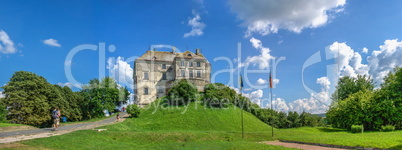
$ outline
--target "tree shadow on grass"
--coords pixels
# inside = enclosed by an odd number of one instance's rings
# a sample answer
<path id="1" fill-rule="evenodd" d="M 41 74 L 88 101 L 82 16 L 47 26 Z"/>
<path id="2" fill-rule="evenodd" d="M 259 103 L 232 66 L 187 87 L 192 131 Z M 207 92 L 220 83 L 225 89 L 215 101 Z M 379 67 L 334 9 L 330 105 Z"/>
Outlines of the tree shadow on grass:
<path id="1" fill-rule="evenodd" d="M 388 148 L 390 149 L 402 149 L 402 144 L 402 140 L 399 141 L 401 144 L 393 147 Z"/>
<path id="2" fill-rule="evenodd" d="M 316 128 L 319 130 L 323 132 L 338 132 L 347 131 L 345 129 L 331 128 Z"/>

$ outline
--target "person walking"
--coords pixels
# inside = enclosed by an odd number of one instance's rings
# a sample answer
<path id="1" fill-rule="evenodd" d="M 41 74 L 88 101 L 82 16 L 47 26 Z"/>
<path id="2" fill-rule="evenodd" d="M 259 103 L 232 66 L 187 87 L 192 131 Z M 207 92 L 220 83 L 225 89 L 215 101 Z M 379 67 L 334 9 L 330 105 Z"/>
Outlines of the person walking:
<path id="1" fill-rule="evenodd" d="M 53 129 L 51 130 L 56 131 L 57 131 L 59 126 L 60 118 L 60 111 L 56 106 L 55 108 L 52 112 L 53 122 Z"/>

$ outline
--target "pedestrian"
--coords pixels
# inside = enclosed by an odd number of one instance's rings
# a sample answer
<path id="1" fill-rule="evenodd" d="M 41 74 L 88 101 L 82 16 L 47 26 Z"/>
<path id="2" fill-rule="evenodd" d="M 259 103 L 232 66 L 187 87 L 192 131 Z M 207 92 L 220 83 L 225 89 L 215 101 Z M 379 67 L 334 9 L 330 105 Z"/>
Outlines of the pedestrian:
<path id="1" fill-rule="evenodd" d="M 116 118 L 117 120 L 115 121 L 119 121 L 120 117 L 119 118 L 119 113 L 117 113 Z"/>
<path id="2" fill-rule="evenodd" d="M 52 112 L 53 122 L 53 129 L 51 130 L 56 131 L 57 131 L 59 126 L 60 118 L 60 111 L 56 106 L 55 108 Z"/>

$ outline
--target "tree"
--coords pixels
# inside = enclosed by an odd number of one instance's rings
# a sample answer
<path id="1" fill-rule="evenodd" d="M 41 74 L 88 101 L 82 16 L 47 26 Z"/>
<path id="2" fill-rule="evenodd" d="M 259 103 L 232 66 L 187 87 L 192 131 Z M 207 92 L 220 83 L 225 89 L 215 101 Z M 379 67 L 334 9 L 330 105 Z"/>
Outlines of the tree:
<path id="1" fill-rule="evenodd" d="M 208 105 L 208 106 L 217 107 L 226 107 L 230 104 L 235 102 L 236 96 L 237 95 L 236 92 L 223 84 L 219 83 L 211 83 L 204 86 L 204 103 Z"/>
<path id="2" fill-rule="evenodd" d="M 0 123 L 3 123 L 7 122 L 6 117 L 8 113 L 8 111 L 7 111 L 5 106 L 4 105 L 0 103 Z M 0 102 L 2 101 L 1 99 Z"/>
<path id="3" fill-rule="evenodd" d="M 5 96 L 2 100 L 3 104 L 8 107 L 9 114 L 7 116 L 7 120 L 13 123 L 25 124 L 37 126 L 42 126 L 47 124 L 51 119 L 51 108 L 48 103 L 49 100 L 47 96 L 50 91 L 52 90 L 52 86 L 46 80 L 46 79 L 33 73 L 24 71 L 19 71 L 14 73 L 9 82 L 3 87 Z"/>
<path id="4" fill-rule="evenodd" d="M 350 76 L 345 76 L 339 79 L 336 89 L 331 98 L 333 101 L 333 103 L 335 103 L 341 100 L 345 99 L 350 95 L 359 91 L 367 90 L 369 91 L 373 91 L 374 87 L 374 85 L 373 80 L 369 77 L 365 75 L 364 76 L 360 75 L 358 75 L 357 78 L 349 77 Z"/>
<path id="5" fill-rule="evenodd" d="M 189 102 L 194 101 L 197 99 L 198 91 L 196 87 L 191 83 L 189 83 L 186 79 L 185 81 L 184 79 L 179 81 L 168 91 L 167 95 L 169 103 L 175 105 L 181 105 L 186 104 Z"/>
<path id="6" fill-rule="evenodd" d="M 106 77 L 100 81 L 100 80 L 95 78 L 90 80 L 88 85 L 83 86 L 83 88 L 80 93 L 84 100 L 82 110 L 86 119 L 94 118 L 98 118 L 104 116 L 104 110 L 108 110 L 110 113 L 115 107 L 120 105 L 121 102 L 125 103 L 128 99 L 129 93 L 126 88 L 119 88 L 119 87 L 114 79 L 110 77 Z"/>
<path id="7" fill-rule="evenodd" d="M 135 104 L 130 104 L 132 105 L 128 105 L 127 108 L 127 114 L 128 112 L 131 116 L 136 118 L 139 117 L 141 111 L 139 107 Z"/>

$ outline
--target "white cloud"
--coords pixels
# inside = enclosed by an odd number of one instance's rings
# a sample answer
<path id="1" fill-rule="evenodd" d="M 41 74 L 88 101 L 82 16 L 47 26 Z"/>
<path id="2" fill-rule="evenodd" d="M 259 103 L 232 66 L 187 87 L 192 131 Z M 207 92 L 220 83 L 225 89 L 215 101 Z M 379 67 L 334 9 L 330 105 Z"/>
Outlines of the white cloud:
<path id="1" fill-rule="evenodd" d="M 376 50 L 372 52 L 371 57 L 370 55 L 367 59 L 369 63 L 369 68 L 370 68 L 369 72 L 372 77 L 377 84 L 379 85 L 383 82 L 383 78 L 397 66 L 402 67 L 402 41 L 398 41 L 398 39 L 395 39 L 391 40 L 386 40 L 383 45 L 379 46 L 380 50 Z"/>
<path id="2" fill-rule="evenodd" d="M 267 47 L 265 47 L 263 46 L 261 41 L 260 40 L 253 37 L 250 40 L 250 41 L 254 48 L 260 50 L 260 55 L 252 56 L 248 56 L 245 61 L 244 63 L 239 64 L 239 67 L 242 67 L 250 65 L 256 66 L 257 64 L 260 70 L 261 70 L 265 69 L 269 67 L 269 61 L 274 58 L 270 53 L 271 50 Z"/>
<path id="3" fill-rule="evenodd" d="M 356 77 L 358 74 L 363 75 L 368 75 L 369 68 L 367 64 L 362 64 L 362 59 L 361 55 L 357 52 L 356 52 L 349 46 L 345 43 L 341 43 L 335 42 L 327 47 L 326 46 L 326 51 L 331 55 L 332 55 L 336 58 L 339 72 L 338 71 L 338 76 L 347 76 Z"/>
<path id="4" fill-rule="evenodd" d="M 0 99 L 5 97 L 5 94 L 4 96 L 3 91 L 0 91 Z"/>
<path id="5" fill-rule="evenodd" d="M 286 112 L 289 111 L 290 108 L 289 108 L 288 104 L 286 104 L 285 100 L 281 98 L 276 98 L 276 99 L 272 101 L 273 109 L 277 110 L 278 111 Z"/>
<path id="6" fill-rule="evenodd" d="M 202 22 L 200 22 L 201 18 L 199 14 L 194 10 L 192 12 L 194 16 L 193 18 L 189 18 L 188 23 L 189 27 L 190 25 L 192 29 L 190 32 L 184 34 L 184 38 L 186 38 L 192 36 L 200 36 L 204 34 L 203 31 L 203 30 L 206 26 L 207 25 Z"/>
<path id="7" fill-rule="evenodd" d="M 11 40 L 6 32 L 2 30 L 0 30 L 0 53 L 9 54 L 16 53 L 17 51 L 17 50 L 14 45 L 14 42 Z"/>
<path id="8" fill-rule="evenodd" d="M 80 84 L 73 84 L 69 82 L 62 83 L 60 82 L 56 84 L 63 87 L 66 86 L 70 88 L 75 87 L 80 88 L 83 86 Z"/>
<path id="9" fill-rule="evenodd" d="M 43 39 L 43 43 L 50 46 L 61 47 L 61 46 L 58 42 L 58 41 L 52 38 L 44 40 Z"/>
<path id="10" fill-rule="evenodd" d="M 280 80 L 275 78 L 276 79 L 272 79 L 273 85 L 274 86 L 278 84 Z"/>
<path id="11" fill-rule="evenodd" d="M 257 81 L 258 84 L 262 85 L 268 83 L 268 81 L 261 78 L 260 77 Z"/>
<path id="12" fill-rule="evenodd" d="M 111 58 L 109 58 L 107 62 L 108 64 L 107 69 L 109 69 L 110 78 L 111 77 L 113 77 L 117 82 L 118 83 L 129 88 L 133 88 L 133 69 L 130 65 L 130 64 L 125 61 L 124 61 L 122 57 L 118 57 L 115 61 Z"/>
<path id="13" fill-rule="evenodd" d="M 330 19 L 334 17 L 334 14 L 343 11 L 343 7 L 346 3 L 346 0 L 296 0 L 298 1 L 290 0 L 229 0 L 232 11 L 236 13 L 239 19 L 243 20 L 243 25 L 247 26 L 246 36 L 251 36 L 255 32 L 264 35 L 271 33 L 276 33 L 279 29 L 283 29 L 299 33 L 305 28 L 316 28 L 325 25 Z"/>
<path id="14" fill-rule="evenodd" d="M 325 91 L 329 90 L 330 86 L 329 88 L 330 85 L 330 82 L 328 78 L 326 77 L 320 77 L 322 78 L 318 78 L 316 82 L 317 84 L 321 85 L 323 89 L 321 90 Z"/>
<path id="15" fill-rule="evenodd" d="M 368 50 L 365 46 L 362 50 L 362 53 L 366 53 L 367 55 L 368 51 Z"/>

